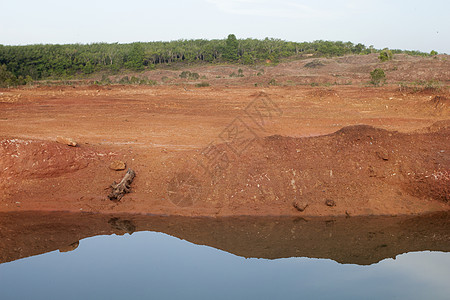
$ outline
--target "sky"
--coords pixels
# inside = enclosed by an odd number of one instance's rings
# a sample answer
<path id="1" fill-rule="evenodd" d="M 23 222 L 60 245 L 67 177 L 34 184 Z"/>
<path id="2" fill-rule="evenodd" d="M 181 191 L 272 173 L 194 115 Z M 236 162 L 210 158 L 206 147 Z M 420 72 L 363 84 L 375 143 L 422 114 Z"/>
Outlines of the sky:
<path id="1" fill-rule="evenodd" d="M 190 1 L 172 0 L 161 1 L 143 0 L 118 1 L 114 0 L 79 0 L 75 1 L 55 0 L 24 0 L 18 1 L 0 0 L 0 44 L 9 45 L 114 42 L 124 43 L 140 41 L 165 41 L 183 39 L 222 39 L 232 32 L 239 38 L 261 38 L 269 37 L 298 42 L 320 40 L 349 41 L 379 48 L 418 50 L 427 52 L 435 50 L 441 53 L 450 53 L 450 0 L 436 0 L 429 2 L 414 0 L 386 0 L 368 1 L 346 0 L 317 0 L 313 1 L 293 0 L 194 0 Z"/>

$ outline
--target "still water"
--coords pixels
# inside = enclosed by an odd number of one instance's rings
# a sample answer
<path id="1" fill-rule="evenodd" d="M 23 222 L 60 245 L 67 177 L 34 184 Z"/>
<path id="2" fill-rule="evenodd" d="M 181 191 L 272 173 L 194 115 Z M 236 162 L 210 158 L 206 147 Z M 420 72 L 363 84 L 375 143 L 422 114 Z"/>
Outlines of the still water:
<path id="1" fill-rule="evenodd" d="M 369 265 L 341 264 L 331 259 L 318 259 L 298 257 L 271 259 L 246 258 L 209 246 L 198 245 L 160 232 L 143 231 L 122 235 L 102 235 L 81 239 L 78 249 L 63 253 L 55 251 L 0 264 L 0 300 L 13 299 L 450 299 L 450 253 L 435 251 L 413 252 L 397 255 L 395 259 L 387 258 Z"/>

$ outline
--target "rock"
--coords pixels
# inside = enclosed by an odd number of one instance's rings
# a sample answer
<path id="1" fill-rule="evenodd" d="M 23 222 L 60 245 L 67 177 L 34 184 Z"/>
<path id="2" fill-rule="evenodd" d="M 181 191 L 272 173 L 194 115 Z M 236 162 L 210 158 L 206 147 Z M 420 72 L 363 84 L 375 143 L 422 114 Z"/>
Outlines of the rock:
<path id="1" fill-rule="evenodd" d="M 310 205 L 306 202 L 298 200 L 294 200 L 293 204 L 294 208 L 296 208 L 298 211 L 302 212 Z"/>
<path id="2" fill-rule="evenodd" d="M 332 207 L 336 206 L 336 204 L 334 200 L 328 199 L 325 201 L 325 203 L 327 206 Z"/>
<path id="3" fill-rule="evenodd" d="M 62 144 L 68 145 L 69 146 L 76 147 L 77 145 L 77 144 L 73 139 L 65 137 L 57 136 L 56 142 Z"/>
<path id="4" fill-rule="evenodd" d="M 109 167 L 110 169 L 118 171 L 126 169 L 126 163 L 122 161 L 118 160 L 111 162 L 110 166 Z"/>

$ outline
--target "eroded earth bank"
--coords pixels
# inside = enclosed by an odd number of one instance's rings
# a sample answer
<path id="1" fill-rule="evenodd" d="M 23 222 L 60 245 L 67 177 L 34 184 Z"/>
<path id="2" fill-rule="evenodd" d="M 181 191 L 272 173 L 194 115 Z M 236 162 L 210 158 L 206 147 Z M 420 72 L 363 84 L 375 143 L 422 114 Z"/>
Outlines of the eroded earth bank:
<path id="1" fill-rule="evenodd" d="M 26 88 L 2 92 L 0 128 L 0 211 L 5 212 L 30 210 L 111 213 L 133 213 L 187 216 L 353 216 L 417 214 L 449 210 L 450 137 L 448 95 L 445 90 L 415 92 L 402 90 L 397 87 L 372 88 L 355 86 L 315 87 L 218 87 L 187 89 L 180 86 L 156 87 L 91 87 Z M 137 172 L 130 191 L 119 201 L 109 201 L 110 185 L 122 178 L 126 171 L 112 171 L 109 164 L 118 159 Z M 70 137 L 79 143 L 75 148 L 55 141 L 58 136 Z"/>

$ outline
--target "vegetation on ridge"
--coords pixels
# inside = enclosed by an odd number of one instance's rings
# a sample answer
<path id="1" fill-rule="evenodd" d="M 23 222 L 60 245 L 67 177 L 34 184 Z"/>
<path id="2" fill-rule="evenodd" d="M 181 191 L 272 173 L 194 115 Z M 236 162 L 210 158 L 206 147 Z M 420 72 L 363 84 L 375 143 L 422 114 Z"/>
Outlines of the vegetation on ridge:
<path id="1" fill-rule="evenodd" d="M 278 39 L 237 39 L 235 35 L 231 34 L 225 39 L 217 40 L 181 40 L 166 42 L 140 42 L 128 44 L 109 43 L 53 45 L 0 46 L 0 86 L 8 86 L 27 83 L 31 80 L 50 79 L 64 79 L 79 78 L 97 72 L 102 72 L 108 74 L 116 74 L 123 70 L 142 71 L 175 64 L 188 65 L 198 63 L 234 63 L 241 64 L 276 63 L 287 57 L 299 58 L 303 56 L 323 56 L 327 57 L 340 56 L 348 54 L 366 54 L 379 51 L 370 46 L 348 42 L 333 41 L 291 42 Z M 427 56 L 430 54 L 414 51 L 392 50 L 392 53 L 403 53 Z"/>

